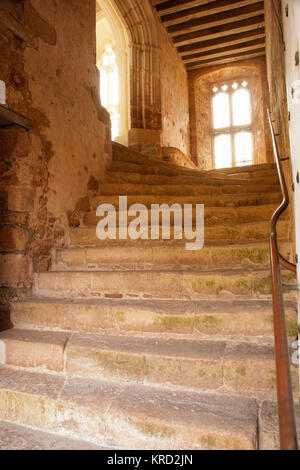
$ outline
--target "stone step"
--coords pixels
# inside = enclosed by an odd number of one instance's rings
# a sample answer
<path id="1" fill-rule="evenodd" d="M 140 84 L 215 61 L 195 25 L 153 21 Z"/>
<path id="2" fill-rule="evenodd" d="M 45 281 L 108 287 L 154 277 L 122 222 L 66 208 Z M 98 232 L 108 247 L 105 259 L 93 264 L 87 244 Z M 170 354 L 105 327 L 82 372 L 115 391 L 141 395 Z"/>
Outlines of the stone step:
<path id="1" fill-rule="evenodd" d="M 217 171 L 205 172 L 176 166 L 170 163 L 166 163 L 157 161 L 151 162 L 152 161 L 140 163 L 123 160 L 113 160 L 109 170 L 115 172 L 121 172 L 158 175 L 173 176 L 189 176 L 195 177 L 195 175 L 202 175 L 215 178 L 217 174 L 222 178 L 229 174 L 228 178 L 244 178 L 248 179 L 253 177 L 256 178 L 262 178 L 266 176 L 272 176 L 276 175 L 276 170 L 272 168 L 264 167 L 256 169 L 252 171 L 243 169 L 243 172 L 224 172 Z"/>
<path id="2" fill-rule="evenodd" d="M 50 298 L 31 298 L 12 303 L 11 310 L 11 321 L 17 329 L 50 328 L 58 330 L 108 334 L 144 333 L 167 334 L 173 337 L 188 335 L 198 338 L 209 339 L 236 339 L 240 341 L 251 341 L 269 343 L 273 343 L 273 317 L 272 302 L 268 300 L 257 300 L 253 299 L 224 301 L 220 300 L 207 301 L 165 300 L 144 300 L 100 299 L 82 300 Z M 292 341 L 297 337 L 297 311 L 295 302 L 285 301 L 285 308 L 287 332 Z"/>
<path id="3" fill-rule="evenodd" d="M 70 333 L 47 331 L 13 329 L 0 333 L 0 343 L 5 352 L 1 359 L 2 365 L 25 367 L 59 372 L 63 372 L 68 375 L 109 380 L 127 380 L 138 383 L 145 383 L 208 390 L 216 390 L 221 393 L 232 393 L 264 399 L 276 399 L 276 381 L 274 351 L 273 345 L 240 342 L 231 342 L 197 339 L 181 339 L 150 337 L 100 335 L 96 334 Z M 297 368 L 292 368 L 294 389 L 296 390 L 298 375 Z"/>
<path id="4" fill-rule="evenodd" d="M 267 221 L 244 223 L 236 224 L 204 225 L 204 241 L 205 245 L 218 244 L 224 245 L 237 243 L 241 242 L 246 243 L 267 240 L 269 235 L 269 228 Z M 101 246 L 119 244 L 117 229 L 117 239 L 100 240 L 97 236 L 96 231 L 96 227 L 89 226 L 87 227 L 70 228 L 70 242 L 72 246 Z M 171 240 L 162 240 L 162 226 L 159 227 L 159 240 L 151 240 L 151 225 L 148 228 L 148 240 L 140 240 L 145 246 L 166 243 L 179 244 L 181 250 L 185 250 L 182 240 L 187 241 L 182 230 L 182 226 L 171 226 L 170 231 L 170 236 Z M 279 239 L 286 236 L 286 222 L 282 220 L 277 223 L 277 233 Z M 127 245 L 137 246 L 137 240 L 127 239 Z M 182 234 L 183 239 L 174 240 L 174 233 Z"/>
<path id="5" fill-rule="evenodd" d="M 176 168 L 180 170 L 184 173 L 200 172 L 201 170 L 196 169 L 192 169 L 186 168 L 179 166 L 172 162 L 165 162 L 161 160 L 155 159 L 137 152 L 136 151 L 117 143 L 113 143 L 113 161 L 122 161 L 130 163 L 134 163 L 151 166 L 154 165 L 158 165 L 162 167 L 172 167 Z M 214 174 L 229 174 L 244 173 L 248 172 L 250 173 L 268 170 L 276 171 L 275 163 L 264 163 L 262 164 L 249 165 L 243 166 L 239 166 L 227 168 L 215 169 L 207 171 L 202 171 L 203 173 Z"/>
<path id="6" fill-rule="evenodd" d="M 27 425 L 51 432 L 59 430 L 70 433 L 86 440 L 93 440 L 96 445 L 106 442 L 119 448 L 136 449 L 255 449 L 259 446 L 257 429 L 258 409 L 257 401 L 251 398 L 196 391 L 173 391 L 168 388 L 147 386 L 139 384 L 107 382 L 102 380 L 73 377 L 66 378 L 61 375 L 31 372 L 26 370 L 5 366 L 0 368 L 0 419 L 18 424 Z"/>
<path id="7" fill-rule="evenodd" d="M 82 247 L 58 249 L 53 252 L 51 271 L 77 270 L 116 270 L 121 268 L 126 269 L 153 269 L 157 268 L 164 269 L 194 269 L 198 270 L 217 269 L 229 267 L 240 267 L 269 266 L 270 262 L 269 251 L 269 246 L 267 242 L 248 243 L 224 246 L 226 245 L 205 246 L 202 250 L 196 251 L 185 250 L 184 246 L 171 244 L 167 246 L 141 246 L 142 242 L 138 244 L 129 243 L 97 247 Z M 291 259 L 291 247 L 289 242 L 280 241 L 280 251 L 286 259 Z"/>
<path id="8" fill-rule="evenodd" d="M 278 430 L 279 429 L 278 410 L 278 404 L 273 402 L 265 401 L 260 405 L 258 426 L 259 428 L 259 446 L 260 450 L 276 450 L 280 449 L 280 442 Z M 300 424 L 300 409 L 299 402 L 294 398 L 295 407 L 296 423 L 298 430 L 298 442 L 300 448 L 300 438 L 299 434 Z"/>
<path id="9" fill-rule="evenodd" d="M 252 195 L 242 194 L 222 195 L 222 198 L 218 195 L 192 196 L 172 196 L 139 195 L 129 195 L 127 199 L 128 207 L 133 204 L 143 204 L 149 208 L 153 204 L 166 204 L 171 205 L 176 204 L 180 204 L 183 209 L 184 204 L 203 204 L 207 207 L 231 207 L 252 206 L 256 206 L 279 203 L 281 200 L 281 194 L 277 191 L 261 194 L 250 194 Z M 97 195 L 91 198 L 91 204 L 92 210 L 96 211 L 96 210 L 100 204 L 112 204 L 117 210 L 119 206 L 119 196 L 115 195 L 111 196 L 107 195 Z"/>
<path id="10" fill-rule="evenodd" d="M 212 176 L 200 173 L 194 176 L 174 176 L 156 175 L 125 172 L 115 172 L 108 170 L 105 175 L 102 182 L 105 183 L 111 182 L 112 183 L 136 183 L 149 185 L 162 185 L 166 184 L 170 185 L 183 184 L 181 185 L 194 184 L 204 184 L 210 186 L 219 186 L 220 184 L 227 185 L 254 185 L 253 176 L 248 179 L 242 178 L 236 178 L 217 176 L 219 175 Z M 254 182 L 260 185 L 278 185 L 279 183 L 277 174 L 272 175 L 261 178 L 256 177 Z"/>
<path id="11" fill-rule="evenodd" d="M 278 204 L 265 204 L 267 205 L 234 207 L 204 207 L 204 220 L 205 224 L 210 225 L 227 222 L 232 223 L 252 222 L 265 220 L 269 221 L 276 208 L 278 207 Z M 100 219 L 100 218 L 96 216 L 96 211 L 92 212 L 87 212 L 83 217 L 83 224 L 86 226 L 96 226 Z M 193 223 L 196 219 L 196 210 L 193 206 Z M 171 223 L 174 224 L 174 215 L 172 211 L 171 216 Z M 123 211 L 117 211 L 117 217 L 121 216 Z M 287 218 L 287 214 L 283 213 L 282 218 Z M 149 215 L 148 213 L 149 221 L 151 216 L 150 210 L 148 209 Z M 128 217 L 128 222 L 135 218 L 133 217 Z M 161 217 L 160 222 L 161 224 Z"/>
<path id="12" fill-rule="evenodd" d="M 224 174 L 228 175 L 243 174 L 247 173 L 252 174 L 256 174 L 260 171 L 266 171 L 268 170 L 276 172 L 276 167 L 275 163 L 262 163 L 264 164 L 259 164 L 240 166 L 209 170 L 210 175 L 211 174 Z"/>
<path id="13" fill-rule="evenodd" d="M 141 271 L 100 271 L 78 272 L 69 271 L 57 272 L 43 272 L 35 274 L 33 291 L 34 295 L 45 297 L 76 298 L 133 298 L 179 299 L 234 298 L 263 298 L 271 295 L 271 278 L 269 269 L 233 269 L 229 270 L 199 271 Z M 283 273 L 283 282 L 290 284 L 295 283 L 295 276 L 291 273 Z M 288 295 L 293 296 L 290 291 Z"/>
<path id="14" fill-rule="evenodd" d="M 18 425 L 0 420 L 0 451 L 39 451 L 44 450 L 48 451 L 77 450 L 95 451 L 104 450 L 109 450 L 109 447 L 101 447 L 83 440 L 69 438 L 62 434 L 45 432 L 29 427 Z"/>
<path id="15" fill-rule="evenodd" d="M 185 195 L 192 196 L 199 196 L 233 194 L 247 194 L 268 193 L 274 191 L 279 190 L 279 186 L 269 185 L 263 184 L 259 185 L 255 180 L 252 185 L 225 185 L 221 184 L 214 186 L 203 184 L 186 184 L 158 185 L 148 184 L 126 183 L 117 182 L 115 183 L 100 183 L 98 191 L 98 195 L 153 195 L 157 196 L 162 195 L 177 195 L 183 198 Z"/>

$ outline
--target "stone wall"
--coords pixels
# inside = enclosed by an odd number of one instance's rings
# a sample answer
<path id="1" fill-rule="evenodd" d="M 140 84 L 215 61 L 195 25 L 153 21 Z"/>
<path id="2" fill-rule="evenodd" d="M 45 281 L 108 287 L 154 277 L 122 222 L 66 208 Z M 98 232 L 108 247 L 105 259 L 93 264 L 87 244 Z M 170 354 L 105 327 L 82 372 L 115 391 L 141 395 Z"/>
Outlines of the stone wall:
<path id="1" fill-rule="evenodd" d="M 153 156 L 161 157 L 161 147 L 176 147 L 184 153 L 189 155 L 189 142 L 188 91 L 187 74 L 182 62 L 175 49 L 153 6 L 149 0 L 107 0 L 117 11 L 127 29 L 130 40 L 129 49 L 130 93 L 130 126 L 128 143 L 135 150 Z"/>
<path id="2" fill-rule="evenodd" d="M 187 73 L 183 64 L 168 36 L 163 26 L 159 24 L 159 29 L 161 45 L 160 70 L 161 78 L 162 124 L 161 145 L 164 147 L 174 147 L 182 151 L 185 155 L 190 156 L 189 116 L 189 107 L 188 86 Z"/>
<path id="3" fill-rule="evenodd" d="M 285 72 L 285 62 L 284 58 L 285 46 L 283 31 L 281 4 L 281 0 L 276 0 L 265 2 L 265 18 L 267 74 L 270 98 L 270 107 L 272 114 L 273 125 L 277 136 L 276 138 L 280 157 L 289 159 L 283 162 L 283 167 L 290 197 L 289 214 L 289 219 L 290 223 L 287 229 L 289 238 L 294 242 L 294 194 L 292 188 L 292 170 L 290 156 L 290 146 L 288 120 L 288 113 L 286 87 Z"/>
<path id="4" fill-rule="evenodd" d="M 67 244 L 69 220 L 86 202 L 88 182 L 100 179 L 111 159 L 110 122 L 107 113 L 100 105 L 98 85 L 99 81 L 96 68 L 95 19 L 95 0 L 23 0 L 18 2 L 4 1 L 0 6 L 0 79 L 6 83 L 8 107 L 28 117 L 34 123 L 29 133 L 19 128 L 12 128 L 1 131 L 0 140 L 1 155 L 0 210 L 1 215 L 0 250 L 0 280 L 2 304 L 6 303 L 8 297 L 24 292 L 31 287 L 33 271 L 48 269 L 51 249 L 55 246 Z"/>
<path id="5" fill-rule="evenodd" d="M 272 161 L 272 154 L 270 144 L 270 136 L 267 123 L 266 112 L 269 105 L 265 60 L 261 58 L 246 61 L 242 61 L 233 65 L 218 66 L 189 72 L 190 116 L 191 152 L 192 160 L 202 169 L 208 170 L 213 168 L 213 154 L 211 134 L 212 125 L 211 90 L 211 85 L 216 82 L 238 78 L 244 78 L 249 82 L 249 86 L 252 98 L 253 114 L 254 158 L 254 164 L 263 163 Z"/>

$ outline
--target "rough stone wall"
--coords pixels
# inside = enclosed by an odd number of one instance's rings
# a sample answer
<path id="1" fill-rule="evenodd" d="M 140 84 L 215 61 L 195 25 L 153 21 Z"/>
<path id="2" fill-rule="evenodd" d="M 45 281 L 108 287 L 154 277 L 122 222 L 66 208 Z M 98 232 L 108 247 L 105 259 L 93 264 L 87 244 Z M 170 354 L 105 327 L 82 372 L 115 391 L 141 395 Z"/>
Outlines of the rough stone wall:
<path id="1" fill-rule="evenodd" d="M 190 156 L 189 118 L 189 107 L 188 86 L 187 73 L 184 66 L 166 32 L 162 25 L 159 25 L 159 29 L 161 45 L 160 70 L 161 80 L 162 114 L 162 124 L 161 145 L 164 147 L 175 147 L 182 151 L 185 155 Z"/>
<path id="2" fill-rule="evenodd" d="M 273 125 L 275 130 L 278 148 L 281 158 L 288 158 L 289 160 L 283 162 L 283 167 L 290 197 L 289 214 L 289 219 L 290 223 L 287 229 L 290 239 L 294 242 L 294 196 L 292 188 L 292 170 L 290 156 L 290 143 L 289 138 L 288 115 L 286 87 L 284 54 L 285 48 L 283 32 L 281 5 L 281 0 L 274 0 L 273 2 L 269 1 L 265 2 L 265 18 L 267 74 L 270 98 L 270 107 L 272 114 Z"/>
<path id="3" fill-rule="evenodd" d="M 212 124 L 210 92 L 210 82 L 204 79 L 200 80 L 196 82 L 192 90 L 193 100 L 191 96 L 191 102 L 193 101 L 193 118 L 191 115 L 191 128 L 190 132 L 191 136 L 191 146 L 193 158 L 193 161 L 203 169 L 212 169 L 212 158 L 213 152 L 212 147 L 211 128 Z"/>
<path id="4" fill-rule="evenodd" d="M 68 226 L 74 217 L 87 202 L 88 182 L 97 180 L 102 176 L 111 157 L 109 116 L 99 103 L 99 81 L 96 68 L 95 9 L 95 0 L 23 0 L 18 2 L 8 1 L 0 4 L 0 77 L 7 85 L 7 106 L 31 119 L 33 126 L 29 133 L 19 128 L 3 129 L 0 136 L 0 175 L 1 222 L 0 243 L 0 280 L 2 304 L 6 304 L 7 298 L 31 287 L 33 270 L 46 270 L 49 265 L 51 248 L 68 243 Z M 18 10 L 13 9 L 17 2 Z"/>
<path id="5" fill-rule="evenodd" d="M 269 101 L 266 75 L 265 60 L 260 58 L 229 65 L 212 67 L 198 71 L 194 71 L 189 73 L 190 114 L 191 153 L 192 159 L 201 169 L 208 170 L 213 168 L 213 154 L 211 134 L 212 124 L 211 93 L 211 85 L 216 82 L 230 80 L 243 77 L 248 80 L 252 98 L 254 149 L 254 163 L 263 163 L 272 161 L 272 154 L 270 144 L 270 137 L 266 115 L 266 111 L 269 106 Z"/>
<path id="6" fill-rule="evenodd" d="M 265 1 L 265 15 L 266 45 L 267 75 L 270 97 L 270 107 L 273 115 L 272 115 L 278 136 L 277 141 L 280 153 L 282 157 L 290 157 L 290 152 L 288 122 L 288 116 L 286 90 L 285 75 L 284 52 L 284 40 L 282 32 L 281 0 L 273 0 L 273 2 L 269 1 Z M 276 8 L 277 15 L 274 13 Z"/>

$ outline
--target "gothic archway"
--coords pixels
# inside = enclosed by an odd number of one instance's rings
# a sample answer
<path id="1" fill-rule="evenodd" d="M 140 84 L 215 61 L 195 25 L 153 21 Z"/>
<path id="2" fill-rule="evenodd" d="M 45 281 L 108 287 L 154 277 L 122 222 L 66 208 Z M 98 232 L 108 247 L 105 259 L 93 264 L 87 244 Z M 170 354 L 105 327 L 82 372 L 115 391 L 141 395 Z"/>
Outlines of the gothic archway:
<path id="1" fill-rule="evenodd" d="M 156 20 L 151 6 L 147 0 L 97 0 L 109 20 L 119 47 L 122 52 L 122 44 L 126 43 L 126 50 L 121 53 L 122 57 L 127 58 L 127 92 L 123 89 L 121 95 L 127 94 L 129 115 L 128 119 L 129 143 L 134 144 L 138 142 L 152 142 L 160 143 L 161 123 L 161 95 L 160 72 L 160 51 Z"/>
<path id="2" fill-rule="evenodd" d="M 97 60 L 100 71 L 101 69 L 101 56 L 104 52 L 105 47 L 112 42 L 114 43 L 114 53 L 116 57 L 116 63 L 118 70 L 118 88 L 117 92 L 118 98 L 118 111 L 120 115 L 118 132 L 114 132 L 114 128 L 113 129 L 113 139 L 125 145 L 128 145 L 128 132 L 130 128 L 130 94 L 129 71 L 129 47 L 130 40 L 126 26 L 120 15 L 111 1 L 105 0 L 96 0 L 101 10 L 97 15 Z M 104 23 L 107 22 L 106 29 L 110 28 L 110 34 L 107 35 L 99 45 L 99 36 L 101 36 L 101 23 Z M 112 115 L 112 119 L 113 127 L 116 125 L 116 116 Z M 109 105 L 107 110 L 112 111 Z"/>

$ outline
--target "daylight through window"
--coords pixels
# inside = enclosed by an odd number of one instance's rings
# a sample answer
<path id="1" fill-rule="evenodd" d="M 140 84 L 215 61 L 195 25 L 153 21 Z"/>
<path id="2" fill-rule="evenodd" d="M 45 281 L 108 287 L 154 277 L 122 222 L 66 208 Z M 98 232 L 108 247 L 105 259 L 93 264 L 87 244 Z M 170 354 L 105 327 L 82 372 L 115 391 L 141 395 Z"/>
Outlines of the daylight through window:
<path id="1" fill-rule="evenodd" d="M 251 97 L 247 81 L 243 79 L 224 83 L 216 84 L 212 86 L 213 135 L 213 144 L 215 168 L 223 168 L 237 166 L 249 165 L 253 163 L 253 145 L 252 122 Z"/>
<path id="2" fill-rule="evenodd" d="M 108 43 L 105 47 L 100 59 L 98 66 L 100 70 L 100 84 L 101 104 L 107 109 L 110 114 L 112 126 L 112 140 L 113 140 L 120 135 L 120 107 L 119 84 L 119 68 L 116 59 L 116 54 L 112 43 Z"/>

